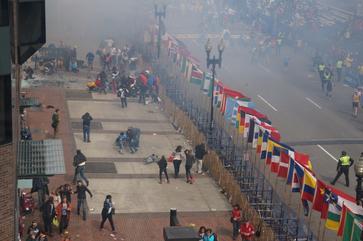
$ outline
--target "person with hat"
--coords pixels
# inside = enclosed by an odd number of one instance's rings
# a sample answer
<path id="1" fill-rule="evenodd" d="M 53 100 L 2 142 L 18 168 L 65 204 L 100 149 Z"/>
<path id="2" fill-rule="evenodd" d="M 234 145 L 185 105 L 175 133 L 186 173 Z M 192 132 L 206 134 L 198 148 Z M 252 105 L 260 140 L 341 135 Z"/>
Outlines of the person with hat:
<path id="1" fill-rule="evenodd" d="M 102 230 L 104 226 L 105 221 L 108 219 L 109 220 L 113 233 L 115 230 L 115 229 L 112 217 L 114 213 L 114 209 L 112 201 L 112 197 L 111 195 L 107 195 L 103 205 L 103 208 L 101 213 L 102 219 L 100 226 L 100 230 Z"/>
<path id="2" fill-rule="evenodd" d="M 336 182 L 343 173 L 345 175 L 346 185 L 348 188 L 349 186 L 349 168 L 354 164 L 354 160 L 348 155 L 347 155 L 346 151 L 342 151 L 341 156 L 339 159 L 337 166 L 337 174 L 333 181 L 330 183 L 334 186 Z"/>

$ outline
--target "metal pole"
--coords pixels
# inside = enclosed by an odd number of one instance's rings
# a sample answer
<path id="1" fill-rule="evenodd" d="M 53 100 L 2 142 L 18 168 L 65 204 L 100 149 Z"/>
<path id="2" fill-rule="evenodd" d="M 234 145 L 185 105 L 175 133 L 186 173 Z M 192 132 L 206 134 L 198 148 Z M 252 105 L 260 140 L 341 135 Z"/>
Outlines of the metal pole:
<path id="1" fill-rule="evenodd" d="M 13 9 L 12 7 L 13 15 L 13 26 L 14 52 L 15 78 L 15 89 L 14 104 L 15 112 L 14 110 L 13 131 L 13 142 L 14 148 L 13 146 L 14 151 L 13 153 L 16 161 L 19 146 L 18 145 L 18 138 L 20 133 L 19 130 L 19 109 L 20 93 L 21 83 L 20 74 L 19 53 L 18 18 L 18 0 L 13 0 Z M 16 168 L 15 187 L 15 191 L 14 189 L 15 194 L 14 225 L 15 232 L 14 239 L 15 240 L 18 234 L 18 225 L 19 215 L 18 210 L 19 210 L 17 178 L 18 174 L 16 164 L 14 164 Z"/>
<path id="2" fill-rule="evenodd" d="M 158 18 L 159 22 L 158 23 L 159 27 L 158 31 L 159 29 L 158 34 L 158 54 L 157 52 L 158 59 L 160 58 L 161 42 L 161 15 L 162 14 L 158 13 Z"/>
<path id="3" fill-rule="evenodd" d="M 212 134 L 213 126 L 214 104 L 213 106 L 214 98 L 214 91 L 212 91 L 211 98 L 210 120 L 210 125 L 209 130 L 210 128 L 210 134 Z M 214 89 L 215 79 L 215 56 L 213 56 L 212 71 L 212 85 Z"/>

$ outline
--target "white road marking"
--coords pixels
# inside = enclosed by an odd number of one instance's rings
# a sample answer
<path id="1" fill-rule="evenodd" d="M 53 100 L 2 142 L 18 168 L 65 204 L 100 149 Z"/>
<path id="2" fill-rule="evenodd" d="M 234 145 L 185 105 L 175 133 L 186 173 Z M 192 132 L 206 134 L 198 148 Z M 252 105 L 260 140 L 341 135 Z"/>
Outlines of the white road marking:
<path id="1" fill-rule="evenodd" d="M 260 95 L 256 95 L 264 102 L 275 111 L 277 112 L 278 110 L 270 103 Z"/>
<path id="2" fill-rule="evenodd" d="M 351 87 L 346 84 L 343 84 L 344 87 Z"/>
<path id="3" fill-rule="evenodd" d="M 304 98 L 307 100 L 319 109 L 321 109 L 323 108 L 308 97 Z"/>
<path id="4" fill-rule="evenodd" d="M 262 68 L 265 72 L 270 73 L 271 73 L 271 70 L 264 66 L 265 65 L 259 64 L 257 65 Z"/>
<path id="5" fill-rule="evenodd" d="M 318 147 L 330 157 L 337 162 L 338 162 L 338 159 L 337 159 L 330 153 L 324 148 L 320 145 L 318 143 L 317 147 Z"/>

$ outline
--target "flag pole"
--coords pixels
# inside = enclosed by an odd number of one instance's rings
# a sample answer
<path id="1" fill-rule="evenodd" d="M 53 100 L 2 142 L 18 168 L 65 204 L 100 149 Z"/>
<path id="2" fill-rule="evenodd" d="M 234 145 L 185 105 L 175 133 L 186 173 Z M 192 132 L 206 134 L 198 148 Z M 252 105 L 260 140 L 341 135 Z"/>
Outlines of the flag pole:
<path id="1" fill-rule="evenodd" d="M 320 235 L 321 225 L 322 223 L 322 219 L 320 218 L 319 224 L 317 237 L 319 241 Z"/>
<path id="2" fill-rule="evenodd" d="M 311 222 L 312 211 L 312 207 L 309 211 L 308 225 L 308 229 L 309 231 L 311 224 L 310 226 Z"/>
<path id="3" fill-rule="evenodd" d="M 321 241 L 324 241 L 326 230 L 325 226 L 324 225 L 322 237 Z"/>

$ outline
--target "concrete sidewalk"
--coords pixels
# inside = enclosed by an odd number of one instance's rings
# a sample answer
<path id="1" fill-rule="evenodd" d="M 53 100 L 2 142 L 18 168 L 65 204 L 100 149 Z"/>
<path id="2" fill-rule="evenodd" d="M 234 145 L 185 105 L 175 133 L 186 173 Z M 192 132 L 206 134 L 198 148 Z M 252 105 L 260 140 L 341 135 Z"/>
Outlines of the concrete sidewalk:
<path id="1" fill-rule="evenodd" d="M 174 171 L 172 163 L 168 163 L 168 172 L 171 184 L 159 184 L 158 167 L 156 163 L 145 165 L 143 162 L 144 158 L 153 153 L 168 157 L 178 144 L 186 148 L 191 148 L 185 138 L 175 130 L 157 104 L 144 105 L 131 100 L 128 104 L 128 108 L 122 109 L 117 97 L 111 93 L 106 95 L 91 93 L 93 95 L 79 94 L 82 98 L 77 97 L 76 91 L 72 90 L 72 94 L 66 99 L 75 146 L 86 155 L 89 161 L 86 165 L 86 175 L 90 181 L 89 187 L 94 195 L 93 199 L 88 198 L 88 205 L 91 211 L 91 229 L 97 229 L 104 198 L 108 194 L 112 194 L 116 209 L 115 221 L 118 233 L 115 238 L 119 240 L 135 240 L 162 241 L 162 228 L 168 225 L 168 213 L 171 208 L 177 208 L 181 215 L 190 218 L 194 224 L 203 225 L 214 228 L 216 232 L 226 236 L 223 240 L 230 240 L 229 213 L 231 207 L 215 182 L 206 175 L 195 175 L 196 181 L 193 185 L 186 183 L 184 162 L 181 165 L 180 170 L 181 176 L 175 180 L 173 176 Z M 133 154 L 126 150 L 121 155 L 113 143 L 120 131 L 126 131 L 129 126 L 141 128 L 140 146 L 139 151 Z M 94 119 L 90 143 L 84 143 L 81 128 L 81 116 L 88 111 Z M 156 235 L 132 238 L 135 232 L 131 227 L 143 225 L 148 226 L 155 221 L 150 232 Z M 111 237 L 106 233 L 91 233 L 92 239 L 86 240 L 100 240 L 100 235 L 106 240 Z M 128 223 L 143 216 L 149 217 L 142 222 L 138 221 L 133 226 Z M 80 236 L 90 236 L 90 234 L 82 234 L 81 230 L 72 231 L 72 222 L 70 232 L 80 233 Z M 190 225 L 185 221 L 181 218 L 182 224 Z M 224 225 L 216 225 L 216 221 Z M 83 227 L 82 222 L 77 227 Z M 109 230 L 107 224 L 105 230 Z"/>

